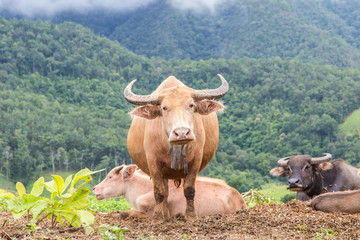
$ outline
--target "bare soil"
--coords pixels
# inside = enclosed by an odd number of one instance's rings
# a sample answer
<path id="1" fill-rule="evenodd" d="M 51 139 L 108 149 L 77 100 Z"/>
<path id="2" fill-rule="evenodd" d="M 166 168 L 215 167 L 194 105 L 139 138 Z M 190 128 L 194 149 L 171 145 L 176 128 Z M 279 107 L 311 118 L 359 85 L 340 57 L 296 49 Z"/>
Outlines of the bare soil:
<path id="1" fill-rule="evenodd" d="M 41 228 L 32 232 L 30 229 L 25 229 L 26 221 L 25 217 L 15 221 L 9 212 L 0 212 L 0 239 L 110 239 L 104 237 L 105 235 L 97 232 L 102 224 L 106 224 L 114 226 L 118 229 L 126 228 L 129 230 L 122 233 L 125 239 L 220 239 L 224 240 L 233 239 L 349 239 L 360 239 L 360 214 L 330 213 L 326 213 L 313 210 L 306 206 L 304 202 L 295 201 L 280 205 L 271 204 L 269 205 L 259 205 L 252 208 L 227 215 L 217 215 L 204 217 L 192 222 L 186 222 L 183 217 L 174 218 L 168 221 L 158 224 L 153 223 L 151 219 L 136 218 L 120 219 L 119 212 L 115 212 L 107 214 L 101 213 L 95 213 L 96 223 L 93 227 L 95 231 L 92 235 L 86 235 L 84 229 L 80 228 L 69 228 L 61 225 L 51 228 L 50 222 L 44 221 L 37 226 Z"/>

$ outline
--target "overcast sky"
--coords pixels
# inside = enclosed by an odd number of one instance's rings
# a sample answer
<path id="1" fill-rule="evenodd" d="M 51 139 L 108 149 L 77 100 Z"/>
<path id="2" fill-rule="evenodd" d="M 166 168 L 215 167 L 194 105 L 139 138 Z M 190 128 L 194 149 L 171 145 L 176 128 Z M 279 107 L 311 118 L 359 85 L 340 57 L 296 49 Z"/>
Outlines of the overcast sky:
<path id="1" fill-rule="evenodd" d="M 146 6 L 150 3 L 155 2 L 160 0 L 0 0 L 0 11 L 6 10 L 12 13 L 24 15 L 29 17 L 42 16 L 51 16 L 59 12 L 71 10 L 83 13 L 88 11 L 100 9 L 118 11 L 126 11 L 133 10 L 142 6 Z M 174 7 L 184 10 L 191 10 L 200 11 L 204 9 L 214 11 L 217 4 L 223 3 L 227 0 L 165 0 Z"/>

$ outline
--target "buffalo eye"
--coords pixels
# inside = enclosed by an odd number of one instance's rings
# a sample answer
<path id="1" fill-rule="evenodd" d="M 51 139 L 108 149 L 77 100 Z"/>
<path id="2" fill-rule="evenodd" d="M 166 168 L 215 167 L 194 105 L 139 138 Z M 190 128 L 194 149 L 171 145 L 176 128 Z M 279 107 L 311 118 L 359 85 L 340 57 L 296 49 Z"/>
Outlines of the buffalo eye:
<path id="1" fill-rule="evenodd" d="M 309 170 L 310 168 L 309 164 L 308 166 L 307 164 L 304 168 L 305 170 Z"/>
<path id="2" fill-rule="evenodd" d="M 167 111 L 169 109 L 165 106 L 161 106 L 161 107 L 163 111 Z"/>

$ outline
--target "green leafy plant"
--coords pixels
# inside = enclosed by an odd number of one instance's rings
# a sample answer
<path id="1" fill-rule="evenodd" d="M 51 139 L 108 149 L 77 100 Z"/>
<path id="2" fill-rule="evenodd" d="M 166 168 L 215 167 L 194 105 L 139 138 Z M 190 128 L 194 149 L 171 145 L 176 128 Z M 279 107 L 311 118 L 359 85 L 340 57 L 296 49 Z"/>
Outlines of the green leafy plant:
<path id="1" fill-rule="evenodd" d="M 130 232 L 126 227 L 122 228 L 120 228 L 116 226 L 111 226 L 107 224 L 102 224 L 100 227 L 99 225 L 98 232 L 101 236 L 102 234 L 103 239 L 108 240 L 120 240 L 124 239 L 124 237 L 123 233 L 128 232 Z"/>
<path id="2" fill-rule="evenodd" d="M 84 185 L 92 180 L 92 174 L 102 171 L 90 171 L 89 169 L 85 168 L 76 173 L 74 176 L 70 175 L 64 180 L 60 175 L 52 175 L 53 181 L 45 182 L 43 176 L 34 182 L 31 192 L 27 193 L 23 184 L 19 181 L 16 185 L 18 196 L 10 196 L 7 207 L 11 211 L 14 218 L 17 219 L 27 213 L 29 225 L 36 224 L 46 218 L 51 218 L 52 228 L 58 223 L 65 225 L 64 219 L 70 225 L 76 227 L 83 226 L 86 230 L 89 233 L 93 231 L 90 225 L 94 223 L 95 220 L 93 215 L 90 211 L 86 210 L 89 204 L 89 189 L 83 187 Z M 45 187 L 51 194 L 51 198 L 41 197 L 41 196 Z"/>
<path id="3" fill-rule="evenodd" d="M 242 194 L 246 203 L 248 207 L 254 207 L 255 205 L 262 204 L 266 203 L 264 204 L 276 203 L 276 202 L 273 198 L 261 193 L 258 191 L 254 189 L 251 189 L 247 192 Z"/>
<path id="4" fill-rule="evenodd" d="M 303 229 L 306 227 L 305 223 L 304 225 L 300 225 L 295 228 L 298 228 L 300 232 L 301 230 L 302 233 L 306 233 L 306 230 Z"/>
<path id="5" fill-rule="evenodd" d="M 7 202 L 8 202 L 7 200 L 12 198 L 16 196 L 10 192 L 7 191 L 3 189 L 0 189 L 0 211 L 3 211 L 7 209 Z"/>
<path id="6" fill-rule="evenodd" d="M 34 234 L 36 231 L 41 229 L 41 227 L 39 227 L 34 224 L 28 224 L 25 229 L 29 229 L 31 234 Z"/>
<path id="7" fill-rule="evenodd" d="M 48 202 L 44 199 L 40 197 L 41 193 L 43 192 L 44 184 L 44 177 L 40 177 L 34 184 L 30 194 L 27 194 L 24 186 L 21 182 L 17 182 L 16 187 L 18 196 L 12 196 L 8 202 L 8 208 L 12 213 L 14 218 L 17 219 L 21 217 L 26 213 L 28 214 L 28 222 L 29 220 L 29 214 L 33 215 L 33 221 L 30 221 L 30 224 L 34 223 L 39 214 L 43 212 L 47 206 Z"/>
<path id="8" fill-rule="evenodd" d="M 319 240 L 324 239 L 335 238 L 335 235 L 338 233 L 331 229 L 324 229 L 320 228 L 320 231 L 315 238 L 315 239 Z"/>

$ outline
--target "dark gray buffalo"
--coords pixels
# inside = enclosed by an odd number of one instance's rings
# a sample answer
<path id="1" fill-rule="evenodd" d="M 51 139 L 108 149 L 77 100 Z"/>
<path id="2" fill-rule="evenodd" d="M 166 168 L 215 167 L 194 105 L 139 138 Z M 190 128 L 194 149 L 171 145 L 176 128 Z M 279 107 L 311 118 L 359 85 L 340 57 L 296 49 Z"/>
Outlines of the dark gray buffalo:
<path id="1" fill-rule="evenodd" d="M 273 168 L 270 172 L 271 175 L 276 176 L 289 177 L 287 184 L 287 188 L 292 191 L 297 191 L 297 199 L 305 201 L 323 193 L 349 190 L 360 189 L 360 182 L 359 169 L 356 168 L 350 165 L 340 158 L 330 162 L 332 155 L 325 152 L 323 157 L 314 158 L 309 155 L 296 155 L 278 160 L 279 167 Z"/>

